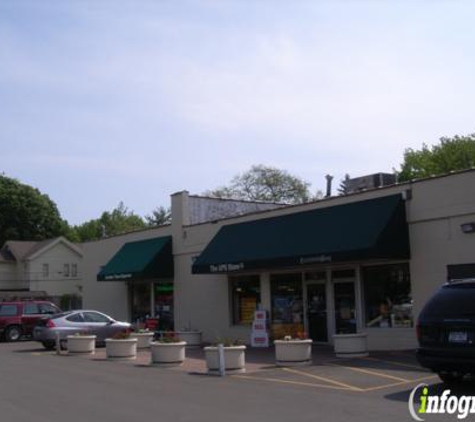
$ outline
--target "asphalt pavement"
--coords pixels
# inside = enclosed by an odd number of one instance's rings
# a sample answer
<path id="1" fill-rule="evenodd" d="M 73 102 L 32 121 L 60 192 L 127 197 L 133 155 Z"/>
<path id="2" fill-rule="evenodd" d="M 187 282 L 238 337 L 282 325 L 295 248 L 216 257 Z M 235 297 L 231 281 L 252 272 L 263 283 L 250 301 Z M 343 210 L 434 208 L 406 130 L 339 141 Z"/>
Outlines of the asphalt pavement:
<path id="1" fill-rule="evenodd" d="M 364 360 L 343 361 L 328 359 L 313 366 L 287 369 L 268 366 L 261 370 L 222 378 L 176 369 L 151 367 L 141 361 L 113 362 L 81 356 L 59 356 L 41 349 L 33 342 L 26 341 L 18 343 L 0 343 L 0 422 L 86 422 L 176 421 L 205 422 L 222 421 L 323 422 L 412 421 L 407 405 L 410 392 L 419 381 L 438 387 L 437 378 L 417 367 L 410 355 L 398 354 L 374 355 Z"/>

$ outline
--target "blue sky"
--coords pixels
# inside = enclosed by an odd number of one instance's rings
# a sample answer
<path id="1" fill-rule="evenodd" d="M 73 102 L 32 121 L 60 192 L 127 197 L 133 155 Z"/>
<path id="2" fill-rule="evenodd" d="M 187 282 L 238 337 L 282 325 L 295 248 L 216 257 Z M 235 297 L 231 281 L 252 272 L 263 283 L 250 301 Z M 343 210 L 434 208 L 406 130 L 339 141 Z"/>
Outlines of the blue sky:
<path id="1" fill-rule="evenodd" d="M 336 185 L 346 172 L 353 176 L 399 168 L 405 148 L 437 143 L 440 137 L 475 132 L 473 101 L 475 94 L 475 3 L 471 1 L 358 1 L 230 1 L 0 0 L 0 172 L 41 189 L 56 202 L 64 218 L 77 225 L 115 207 L 121 199 L 130 208 L 143 216 L 159 205 L 169 206 L 169 194 L 185 189 L 198 194 L 228 182 L 236 174 L 258 163 L 279 167 L 311 182 L 313 190 L 324 189 L 326 173 L 334 174 Z"/>

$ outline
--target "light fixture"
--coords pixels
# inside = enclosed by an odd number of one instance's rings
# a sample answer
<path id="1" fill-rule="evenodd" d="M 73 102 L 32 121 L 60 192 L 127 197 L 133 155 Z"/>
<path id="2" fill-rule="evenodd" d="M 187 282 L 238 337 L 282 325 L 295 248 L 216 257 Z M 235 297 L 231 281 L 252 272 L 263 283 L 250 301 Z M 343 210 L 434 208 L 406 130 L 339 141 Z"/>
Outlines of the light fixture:
<path id="1" fill-rule="evenodd" d="M 468 233 L 474 233 L 475 231 L 475 222 L 471 222 L 467 223 L 461 224 L 461 228 L 462 232 L 467 234 Z"/>

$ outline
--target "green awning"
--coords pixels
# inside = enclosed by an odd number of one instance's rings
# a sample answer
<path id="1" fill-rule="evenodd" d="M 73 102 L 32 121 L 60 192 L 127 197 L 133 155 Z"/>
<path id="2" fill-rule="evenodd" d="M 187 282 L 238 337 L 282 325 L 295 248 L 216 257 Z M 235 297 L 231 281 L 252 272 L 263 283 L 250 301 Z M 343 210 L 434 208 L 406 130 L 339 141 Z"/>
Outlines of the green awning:
<path id="1" fill-rule="evenodd" d="M 139 241 L 126 243 L 122 247 L 102 269 L 97 276 L 97 281 L 120 281 L 169 278 L 173 277 L 172 236 L 166 236 Z"/>
<path id="2" fill-rule="evenodd" d="M 282 268 L 324 263 L 381 259 L 409 259 L 410 255 L 408 230 L 405 211 L 405 204 L 400 195 L 393 195 L 380 198 L 257 220 L 222 227 L 194 263 L 192 269 L 192 273 L 225 273 L 244 270 Z"/>

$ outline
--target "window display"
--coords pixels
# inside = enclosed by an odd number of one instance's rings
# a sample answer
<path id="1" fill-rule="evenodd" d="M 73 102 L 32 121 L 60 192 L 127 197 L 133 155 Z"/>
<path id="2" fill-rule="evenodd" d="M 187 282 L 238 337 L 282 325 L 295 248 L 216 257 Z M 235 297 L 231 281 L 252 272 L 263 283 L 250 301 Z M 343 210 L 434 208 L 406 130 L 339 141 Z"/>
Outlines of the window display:
<path id="1" fill-rule="evenodd" d="M 155 293 L 154 291 L 155 307 L 155 316 L 158 320 L 158 326 L 160 330 L 168 331 L 172 331 L 174 329 L 173 310 L 173 293 L 174 287 L 172 283 L 157 283 L 154 285 Z"/>
<path id="2" fill-rule="evenodd" d="M 238 325 L 249 325 L 253 322 L 254 313 L 258 308 L 261 299 L 260 296 L 260 279 L 258 275 L 230 277 L 231 292 L 233 324 Z"/>
<path id="3" fill-rule="evenodd" d="M 364 267 L 362 271 L 367 327 L 393 328 L 402 327 L 413 327 L 412 308 L 413 304 L 411 292 L 409 265 L 405 263 L 389 265 Z"/>
<path id="4" fill-rule="evenodd" d="M 302 275 L 299 273 L 295 274 L 287 274 L 271 275 L 271 292 L 272 314 L 272 331 L 273 337 L 277 339 L 282 338 L 286 335 L 295 336 L 304 331 L 303 314 Z"/>

